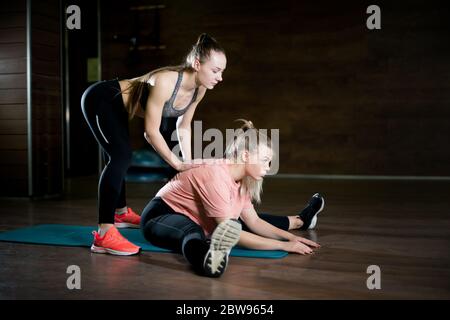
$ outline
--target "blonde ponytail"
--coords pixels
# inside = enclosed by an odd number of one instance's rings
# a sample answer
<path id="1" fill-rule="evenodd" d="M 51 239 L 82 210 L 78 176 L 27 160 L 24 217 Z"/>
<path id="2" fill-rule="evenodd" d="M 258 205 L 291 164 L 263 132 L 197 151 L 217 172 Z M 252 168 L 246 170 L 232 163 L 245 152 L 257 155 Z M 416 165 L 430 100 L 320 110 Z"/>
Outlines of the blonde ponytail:
<path id="1" fill-rule="evenodd" d="M 253 152 L 257 152 L 260 145 L 265 144 L 270 147 L 271 143 L 269 137 L 255 128 L 254 124 L 251 121 L 243 119 L 238 119 L 234 121 L 243 123 L 239 130 L 236 129 L 234 139 L 228 143 L 225 152 L 225 158 L 232 161 L 233 163 L 237 163 L 241 157 L 241 156 L 244 151 Z M 254 179 L 254 178 L 247 176 L 241 180 L 241 194 L 249 194 L 252 200 L 257 203 L 261 203 L 262 185 L 263 181 Z"/>

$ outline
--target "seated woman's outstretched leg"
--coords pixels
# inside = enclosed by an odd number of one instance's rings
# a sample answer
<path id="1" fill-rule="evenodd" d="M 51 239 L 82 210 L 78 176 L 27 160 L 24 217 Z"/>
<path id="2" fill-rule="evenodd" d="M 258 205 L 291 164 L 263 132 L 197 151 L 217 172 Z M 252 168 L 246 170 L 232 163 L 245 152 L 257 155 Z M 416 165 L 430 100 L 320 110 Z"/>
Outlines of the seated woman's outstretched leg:
<path id="1" fill-rule="evenodd" d="M 281 216 L 264 213 L 258 213 L 258 216 L 263 220 L 271 224 L 276 227 L 287 231 L 291 229 L 291 221 L 290 217 L 286 216 Z M 250 231 L 249 227 L 248 227 L 242 219 L 239 219 L 242 225 L 242 230 L 246 231 Z"/>
<path id="2" fill-rule="evenodd" d="M 298 215 L 288 216 L 281 216 L 264 213 L 258 213 L 258 216 L 263 220 L 269 223 L 278 228 L 286 231 L 290 230 L 301 229 L 301 230 L 312 229 L 315 227 L 317 220 L 317 215 L 323 210 L 325 202 L 323 197 L 319 193 L 315 193 L 311 198 L 306 205 Z M 249 231 L 248 226 L 240 219 L 239 219 L 242 224 L 242 229 L 245 231 Z"/>
<path id="3" fill-rule="evenodd" d="M 145 238 L 154 245 L 177 252 L 182 254 L 191 265 L 196 272 L 202 275 L 212 277 L 218 277 L 224 272 L 228 262 L 228 257 L 232 247 L 238 242 L 241 226 L 236 220 L 225 220 L 217 226 L 212 235 L 210 241 L 206 239 L 205 235 L 201 227 L 184 214 L 177 213 L 173 210 L 160 198 L 154 198 L 144 209 L 141 221 L 141 227 Z"/>

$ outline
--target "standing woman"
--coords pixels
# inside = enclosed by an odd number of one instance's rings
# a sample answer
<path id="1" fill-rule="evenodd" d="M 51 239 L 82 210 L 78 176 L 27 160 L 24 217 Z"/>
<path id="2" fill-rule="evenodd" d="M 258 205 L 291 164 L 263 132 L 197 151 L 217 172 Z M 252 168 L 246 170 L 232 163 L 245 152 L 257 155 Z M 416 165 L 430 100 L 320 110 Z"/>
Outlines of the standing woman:
<path id="1" fill-rule="evenodd" d="M 135 116 L 145 118 L 145 138 L 165 161 L 173 168 L 172 174 L 194 167 L 189 161 L 191 160 L 191 122 L 197 105 L 203 98 L 207 89 L 211 89 L 222 80 L 222 74 L 226 67 L 225 51 L 216 40 L 206 34 L 201 34 L 182 65 L 161 68 L 134 79 L 102 81 L 91 85 L 83 94 L 81 103 L 83 113 L 94 136 L 109 160 L 101 174 L 98 190 L 99 215 L 98 224 L 98 232 L 93 231 L 94 241 L 90 251 L 97 253 L 108 253 L 116 255 L 132 255 L 139 252 L 140 248 L 130 242 L 121 235 L 117 228 L 130 227 L 139 228 L 141 218 L 132 209 L 127 207 L 125 191 L 125 177 L 132 158 L 132 151 L 129 139 L 129 121 Z M 171 140 L 173 130 L 176 129 L 184 162 L 180 160 L 172 151 L 177 143 Z"/>

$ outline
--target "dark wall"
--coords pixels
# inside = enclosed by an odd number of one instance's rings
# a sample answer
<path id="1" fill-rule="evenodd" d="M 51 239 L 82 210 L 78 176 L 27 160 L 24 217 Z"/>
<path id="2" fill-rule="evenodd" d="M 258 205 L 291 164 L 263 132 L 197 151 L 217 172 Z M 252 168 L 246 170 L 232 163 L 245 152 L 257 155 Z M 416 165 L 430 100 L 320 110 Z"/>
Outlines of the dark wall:
<path id="1" fill-rule="evenodd" d="M 65 73 L 67 101 L 66 108 L 70 118 L 69 125 L 65 128 L 66 132 L 65 158 L 66 172 L 66 176 L 72 176 L 89 175 L 98 172 L 98 146 L 85 120 L 81 110 L 81 98 L 83 93 L 88 87 L 99 79 L 89 79 L 88 74 L 88 59 L 98 57 L 97 49 L 98 45 L 97 37 L 98 11 L 97 1 L 89 0 L 63 0 L 63 6 L 66 8 L 71 5 L 76 5 L 80 8 L 81 16 L 81 29 L 65 29 L 65 36 L 67 43 L 65 47 Z"/>
<path id="2" fill-rule="evenodd" d="M 165 49 L 165 40 L 161 42 L 159 38 L 162 34 L 161 28 L 166 28 L 165 19 L 166 9 L 159 9 L 154 7 L 164 2 L 140 1 L 113 1 L 109 2 L 101 1 L 101 11 L 102 75 L 103 79 L 126 78 L 133 78 L 160 67 L 172 55 L 175 48 Z M 134 149 L 149 147 L 143 136 L 143 121 L 137 117 L 130 125 L 131 144 Z M 178 64 L 182 56 L 174 63 Z"/>
<path id="3" fill-rule="evenodd" d="M 102 53 L 102 79 L 135 77 L 161 66 L 179 63 L 200 33 L 207 32 L 217 38 L 227 50 L 228 64 L 223 83 L 207 93 L 195 116 L 195 120 L 203 120 L 203 130 L 213 127 L 223 129 L 233 127 L 233 119 L 249 118 L 260 128 L 280 128 L 280 173 L 335 174 L 450 175 L 450 150 L 446 147 L 449 135 L 450 69 L 448 58 L 450 52 L 448 15 L 441 4 L 414 1 L 399 5 L 380 4 L 382 12 L 382 30 L 366 29 L 366 4 L 350 2 L 336 4 L 326 1 L 305 2 L 291 1 L 240 1 L 212 2 L 202 0 L 192 3 L 185 1 L 101 1 Z M 33 9 L 32 80 L 33 116 L 33 161 L 35 188 L 45 194 L 54 193 L 61 189 L 62 142 L 60 68 L 59 1 L 45 1 Z M 28 189 L 26 79 L 26 0 L 0 3 L 0 153 L 1 193 L 11 195 L 26 194 Z M 74 154 L 89 155 L 93 160 L 81 165 L 79 174 L 95 172 L 97 161 L 94 142 L 81 116 L 72 120 L 71 125 L 84 130 L 71 134 L 77 147 L 89 146 L 89 152 L 77 150 Z M 80 41 L 69 56 L 76 58 L 78 53 L 85 58 L 98 54 L 91 51 L 94 28 L 88 22 Z M 79 98 L 86 85 L 86 63 L 80 60 L 71 73 L 80 75 L 70 86 L 79 93 L 72 96 L 72 103 L 79 112 Z M 144 146 L 142 120 L 137 119 L 132 122 L 131 133 L 135 150 Z M 164 8 L 147 10 L 151 6 L 163 4 Z M 96 15 L 91 5 L 87 12 Z"/>
<path id="4" fill-rule="evenodd" d="M 149 50 L 140 52 L 147 57 L 133 67 L 134 75 L 124 62 L 127 55 L 127 44 L 114 42 L 110 35 L 120 32 L 125 33 L 136 19 L 125 6 L 119 11 L 109 5 L 103 12 L 103 62 L 105 77 L 118 77 L 138 76 L 157 66 L 178 63 L 201 32 L 207 32 L 217 38 L 227 50 L 228 64 L 223 83 L 207 93 L 194 118 L 203 121 L 203 128 L 233 128 L 233 120 L 237 118 L 251 119 L 260 128 L 280 128 L 280 172 L 316 174 L 450 175 L 450 149 L 445 147 L 450 133 L 448 105 L 450 101 L 449 63 L 450 47 L 448 18 L 440 5 L 415 1 L 397 5 L 389 4 L 381 5 L 382 30 L 370 30 L 366 29 L 366 9 L 371 3 L 316 1 L 236 1 L 213 2 L 202 0 L 194 4 L 186 1 L 160 1 L 166 7 L 161 10 L 160 27 L 160 40 L 167 47 L 163 50 Z M 142 123 L 138 121 L 133 126 L 136 141 L 142 142 Z M 149 32 L 152 25 L 141 24 L 141 33 Z"/>
<path id="5" fill-rule="evenodd" d="M 60 64 L 60 11 L 59 2 L 51 1 L 32 2 L 31 11 L 31 98 L 32 112 L 29 120 L 27 110 L 27 93 L 28 89 L 27 78 L 27 1 L 23 0 L 7 3 L 2 1 L 0 9 L 0 146 L 0 169 L 1 175 L 0 194 L 8 196 L 43 196 L 61 194 L 63 190 L 62 151 L 62 118 Z M 32 173 L 28 169 L 29 162 L 28 153 L 28 133 L 32 136 L 31 161 Z M 31 174 L 33 183 L 30 194 L 28 180 Z M 32 123 L 31 132 L 28 126 L 28 120 Z"/>
<path id="6" fill-rule="evenodd" d="M 40 1 L 31 1 L 32 10 L 31 23 L 31 71 L 32 109 L 33 164 L 33 196 L 55 195 L 62 194 L 63 188 L 63 130 L 62 119 L 63 111 L 62 107 L 61 58 L 61 35 L 60 8 L 59 1 L 51 0 L 44 0 Z"/>
<path id="7" fill-rule="evenodd" d="M 0 2 L 0 178 L 0 194 L 5 195 L 28 194 L 27 163 L 27 137 L 26 62 L 26 1 L 17 1 L 10 3 Z"/>

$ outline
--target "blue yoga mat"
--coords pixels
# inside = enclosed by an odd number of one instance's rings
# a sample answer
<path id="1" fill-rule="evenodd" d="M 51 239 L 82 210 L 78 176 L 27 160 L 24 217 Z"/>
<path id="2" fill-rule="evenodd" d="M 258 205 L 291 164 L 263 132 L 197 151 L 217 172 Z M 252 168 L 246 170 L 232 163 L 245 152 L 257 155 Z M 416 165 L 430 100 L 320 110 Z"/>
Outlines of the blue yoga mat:
<path id="1" fill-rule="evenodd" d="M 0 241 L 25 243 L 64 246 L 83 247 L 91 247 L 93 239 L 92 231 L 97 229 L 96 227 L 88 226 L 65 225 L 59 224 L 43 224 L 30 227 L 13 230 L 4 232 L 0 232 Z M 170 251 L 153 245 L 144 239 L 140 229 L 119 229 L 122 235 L 135 244 L 141 247 L 143 251 L 162 252 L 172 252 Z M 235 247 L 231 252 L 231 256 L 240 257 L 263 258 L 277 259 L 285 257 L 288 253 L 283 251 L 259 250 L 252 250 Z"/>

